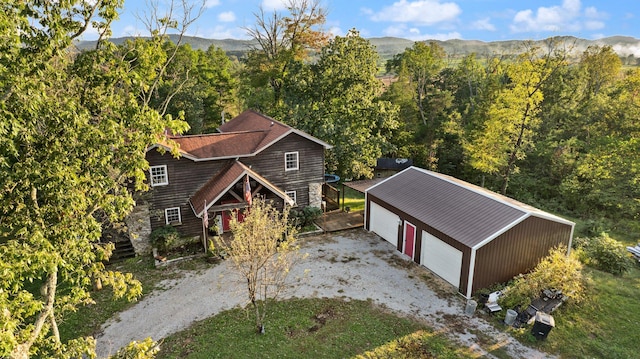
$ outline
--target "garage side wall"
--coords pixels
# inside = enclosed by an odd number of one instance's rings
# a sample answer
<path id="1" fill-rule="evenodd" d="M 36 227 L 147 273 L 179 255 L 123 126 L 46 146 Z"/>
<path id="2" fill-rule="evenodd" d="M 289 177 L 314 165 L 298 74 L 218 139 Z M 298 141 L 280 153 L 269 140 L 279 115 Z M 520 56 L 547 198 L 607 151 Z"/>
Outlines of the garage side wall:
<path id="1" fill-rule="evenodd" d="M 496 283 L 504 283 L 521 273 L 525 273 L 533 269 L 541 259 L 548 255 L 550 249 L 560 244 L 569 245 L 572 231 L 572 226 L 536 217 L 528 217 L 522 222 L 512 228 L 477 250 L 472 292 L 482 288 L 488 287 Z"/>

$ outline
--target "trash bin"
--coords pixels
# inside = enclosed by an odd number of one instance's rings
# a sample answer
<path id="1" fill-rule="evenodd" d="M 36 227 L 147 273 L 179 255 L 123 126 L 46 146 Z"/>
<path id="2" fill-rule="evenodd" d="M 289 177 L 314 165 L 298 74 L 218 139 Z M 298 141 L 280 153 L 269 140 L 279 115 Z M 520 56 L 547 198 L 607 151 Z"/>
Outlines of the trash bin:
<path id="1" fill-rule="evenodd" d="M 554 317 L 549 314 L 539 311 L 535 314 L 535 320 L 532 329 L 532 333 L 535 338 L 539 340 L 547 339 L 546 338 L 551 330 L 555 325 Z"/>
<path id="2" fill-rule="evenodd" d="M 515 310 L 509 309 L 508 309 L 505 317 L 504 322 L 507 325 L 513 325 L 518 314 Z"/>
<path id="3" fill-rule="evenodd" d="M 465 310 L 465 314 L 470 315 L 470 316 L 473 315 L 477 307 L 477 302 L 474 300 L 468 300 L 466 304 Z"/>

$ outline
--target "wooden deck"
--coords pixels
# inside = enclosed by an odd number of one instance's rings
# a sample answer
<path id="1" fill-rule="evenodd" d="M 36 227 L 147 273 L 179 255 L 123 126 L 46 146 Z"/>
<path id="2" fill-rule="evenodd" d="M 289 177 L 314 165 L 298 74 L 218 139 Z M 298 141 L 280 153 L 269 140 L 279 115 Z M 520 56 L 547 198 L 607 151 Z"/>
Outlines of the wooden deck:
<path id="1" fill-rule="evenodd" d="M 349 229 L 363 227 L 364 223 L 364 215 L 363 211 L 349 212 L 349 213 L 337 210 L 325 213 L 315 222 L 324 232 L 332 232 Z"/>

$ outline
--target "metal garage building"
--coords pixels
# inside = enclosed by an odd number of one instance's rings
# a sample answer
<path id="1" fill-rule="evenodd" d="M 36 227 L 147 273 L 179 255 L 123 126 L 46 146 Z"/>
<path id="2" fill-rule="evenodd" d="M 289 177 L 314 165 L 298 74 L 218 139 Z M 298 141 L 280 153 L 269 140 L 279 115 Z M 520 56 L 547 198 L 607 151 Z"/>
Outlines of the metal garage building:
<path id="1" fill-rule="evenodd" d="M 468 299 L 476 290 L 507 281 L 516 275 L 531 270 L 544 257 L 552 247 L 563 244 L 570 248 L 574 227 L 574 223 L 496 193 L 449 176 L 414 167 L 411 167 L 371 187 L 366 191 L 365 228 L 375 233 L 395 246 L 400 251 L 453 285 Z"/>

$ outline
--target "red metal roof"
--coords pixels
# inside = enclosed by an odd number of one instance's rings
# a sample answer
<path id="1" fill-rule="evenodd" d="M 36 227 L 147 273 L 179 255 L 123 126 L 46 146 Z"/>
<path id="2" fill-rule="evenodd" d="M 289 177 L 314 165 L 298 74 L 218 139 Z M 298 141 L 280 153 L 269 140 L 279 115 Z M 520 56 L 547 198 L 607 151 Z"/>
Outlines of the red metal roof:
<path id="1" fill-rule="evenodd" d="M 246 175 L 255 180 L 266 188 L 285 200 L 290 205 L 294 204 L 293 200 L 286 195 L 285 192 L 252 170 L 247 166 L 236 160 L 230 160 L 228 164 L 225 166 L 208 181 L 191 197 L 189 201 L 196 217 L 202 217 L 205 204 L 209 207 L 213 205 L 239 181 Z"/>
<path id="2" fill-rule="evenodd" d="M 571 222 L 483 188 L 449 176 L 414 167 L 411 167 L 368 189 L 366 193 L 372 195 L 469 247 L 480 246 L 530 215 L 534 215 L 546 219 L 571 225 Z"/>
<path id="3" fill-rule="evenodd" d="M 183 136 L 169 136 L 168 138 L 178 144 L 178 153 L 182 156 L 197 161 L 228 159 L 255 155 L 290 133 L 294 133 L 317 143 L 328 149 L 333 147 L 326 143 L 301 131 L 292 128 L 267 116 L 263 115 L 251 110 L 247 110 L 219 127 L 219 133 Z M 171 146 L 163 142 L 149 148 L 149 150 L 157 146 L 170 150 Z"/>

